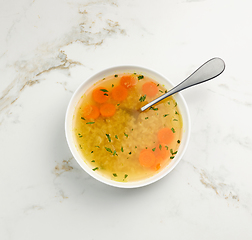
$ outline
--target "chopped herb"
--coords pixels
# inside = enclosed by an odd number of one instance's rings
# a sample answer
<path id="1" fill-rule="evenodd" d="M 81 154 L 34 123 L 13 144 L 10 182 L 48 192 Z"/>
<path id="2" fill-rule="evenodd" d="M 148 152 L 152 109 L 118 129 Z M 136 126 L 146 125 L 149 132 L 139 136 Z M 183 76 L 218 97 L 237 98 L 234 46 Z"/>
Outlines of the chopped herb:
<path id="1" fill-rule="evenodd" d="M 126 179 L 128 176 L 126 173 L 124 177 Z"/>
<path id="2" fill-rule="evenodd" d="M 163 93 L 162 89 L 161 91 L 160 89 L 159 92 Z"/>
<path id="3" fill-rule="evenodd" d="M 175 104 L 175 108 L 177 105 L 177 101 Z"/>
<path id="4" fill-rule="evenodd" d="M 161 84 L 157 84 L 157 88 L 159 85 Z"/>
<path id="5" fill-rule="evenodd" d="M 140 80 L 144 78 L 144 76 L 143 75 L 139 75 L 138 78 L 138 80 Z"/>
<path id="6" fill-rule="evenodd" d="M 80 118 L 83 120 L 85 120 L 85 118 L 83 117 Z"/>
<path id="7" fill-rule="evenodd" d="M 135 71 L 134 74 L 135 75 L 136 75 Z"/>
<path id="8" fill-rule="evenodd" d="M 176 112 L 175 110 L 175 114 L 178 114 L 177 110 Z"/>
<path id="9" fill-rule="evenodd" d="M 105 78 L 102 79 L 105 80 Z"/>
<path id="10" fill-rule="evenodd" d="M 118 107 L 120 104 L 117 104 Z"/>
<path id="11" fill-rule="evenodd" d="M 159 108 L 151 107 L 150 106 L 150 110 L 152 110 L 157 111 L 158 109 Z"/>
<path id="12" fill-rule="evenodd" d="M 175 129 L 173 128 L 171 128 L 172 132 L 175 133 Z"/>
<path id="13" fill-rule="evenodd" d="M 170 159 L 173 159 L 174 157 L 175 156 L 171 156 Z"/>
<path id="14" fill-rule="evenodd" d="M 80 145 L 79 143 L 80 149 L 82 149 L 81 143 Z"/>
<path id="15" fill-rule="evenodd" d="M 131 152 L 129 152 L 129 155 L 131 155 Z"/>
<path id="16" fill-rule="evenodd" d="M 164 115 L 162 116 L 165 117 L 166 117 L 170 114 L 166 114 Z"/>
<path id="17" fill-rule="evenodd" d="M 118 155 L 114 149 L 113 157 L 114 156 L 116 155 L 117 157 Z"/>
<path id="18" fill-rule="evenodd" d="M 169 91 L 165 90 L 165 94 L 166 93 Z"/>
<path id="19" fill-rule="evenodd" d="M 170 102 L 168 102 L 168 105 L 170 105 Z"/>
<path id="20" fill-rule="evenodd" d="M 118 139 L 118 137 L 119 136 L 115 135 L 115 138 Z"/>
<path id="21" fill-rule="evenodd" d="M 104 89 L 100 89 L 100 91 L 104 92 L 108 92 L 108 90 Z"/>
<path id="22" fill-rule="evenodd" d="M 88 122 L 85 124 L 94 124 L 96 122 Z"/>
<path id="23" fill-rule="evenodd" d="M 95 146 L 95 147 L 100 148 L 99 146 Z"/>
<path id="24" fill-rule="evenodd" d="M 148 147 L 145 148 L 148 149 Z"/>
<path id="25" fill-rule="evenodd" d="M 97 168 L 91 169 L 94 171 L 98 170 L 98 167 L 95 167 Z"/>
<path id="26" fill-rule="evenodd" d="M 137 146 L 134 147 L 137 148 Z"/>
<path id="27" fill-rule="evenodd" d="M 121 147 L 121 152 L 124 152 L 123 147 Z"/>
<path id="28" fill-rule="evenodd" d="M 103 94 L 106 96 L 108 96 L 108 94 L 106 93 Z"/>
<path id="29" fill-rule="evenodd" d="M 133 129 L 132 130 L 133 132 Z"/>
<path id="30" fill-rule="evenodd" d="M 112 89 L 114 86 L 114 84 L 112 84 Z"/>
<path id="31" fill-rule="evenodd" d="M 145 117 L 145 119 L 148 119 L 148 117 Z"/>
<path id="32" fill-rule="evenodd" d="M 109 134 L 106 134 L 107 137 L 109 142 L 111 142 L 111 138 L 110 138 Z"/>
<path id="33" fill-rule="evenodd" d="M 113 153 L 111 149 L 106 147 L 105 148 L 108 152 Z"/>
<path id="34" fill-rule="evenodd" d="M 152 151 L 155 151 L 156 148 L 153 148 Z"/>
<path id="35" fill-rule="evenodd" d="M 112 174 L 114 175 L 112 176 L 117 177 L 117 174 L 115 173 Z"/>
<path id="36" fill-rule="evenodd" d="M 142 96 L 139 98 L 140 103 L 141 102 L 144 102 L 146 98 L 146 95 Z"/>
<path id="37" fill-rule="evenodd" d="M 173 119 L 173 121 L 179 121 L 177 119 Z"/>
<path id="38" fill-rule="evenodd" d="M 128 136 L 125 132 L 124 134 L 128 139 Z"/>
<path id="39" fill-rule="evenodd" d="M 165 146 L 166 150 L 168 150 L 168 146 Z"/>
<path id="40" fill-rule="evenodd" d="M 83 137 L 79 132 L 78 134 L 79 138 Z"/>
<path id="41" fill-rule="evenodd" d="M 90 152 L 93 153 L 93 151 Z"/>
<path id="42" fill-rule="evenodd" d="M 180 140 L 177 140 L 178 145 L 180 142 Z"/>
<path id="43" fill-rule="evenodd" d="M 118 77 L 117 73 L 115 76 L 114 74 L 114 77 Z"/>
<path id="44" fill-rule="evenodd" d="M 95 160 L 90 161 L 93 162 L 95 162 Z"/>
<path id="45" fill-rule="evenodd" d="M 162 149 L 162 145 L 160 143 L 159 147 L 160 151 Z"/>

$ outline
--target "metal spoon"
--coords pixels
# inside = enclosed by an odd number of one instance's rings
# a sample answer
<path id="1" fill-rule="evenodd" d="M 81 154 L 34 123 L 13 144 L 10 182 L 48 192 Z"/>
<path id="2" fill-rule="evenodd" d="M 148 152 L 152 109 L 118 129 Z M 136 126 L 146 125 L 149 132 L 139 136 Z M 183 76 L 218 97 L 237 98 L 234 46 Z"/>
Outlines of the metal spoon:
<path id="1" fill-rule="evenodd" d="M 155 99 L 149 103 L 140 108 L 141 111 L 144 111 L 153 105 L 166 98 L 182 90 L 187 88 L 204 82 L 212 79 L 216 77 L 221 74 L 224 70 L 225 68 L 225 64 L 223 60 L 219 58 L 214 58 L 212 59 L 211 59 L 205 63 L 194 72 L 187 78 L 179 84 L 166 93 Z"/>

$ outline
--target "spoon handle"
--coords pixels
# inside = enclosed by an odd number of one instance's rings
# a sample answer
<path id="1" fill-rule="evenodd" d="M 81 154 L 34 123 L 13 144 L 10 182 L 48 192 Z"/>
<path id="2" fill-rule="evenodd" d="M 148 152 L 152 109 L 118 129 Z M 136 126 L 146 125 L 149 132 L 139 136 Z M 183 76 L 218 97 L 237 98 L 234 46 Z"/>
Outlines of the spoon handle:
<path id="1" fill-rule="evenodd" d="M 182 90 L 187 88 L 204 82 L 212 79 L 216 77 L 221 74 L 224 70 L 225 68 L 225 64 L 223 60 L 219 58 L 215 58 L 211 59 L 205 63 L 194 72 L 187 78 L 179 84 L 166 93 L 155 99 L 149 103 L 143 106 L 140 110 L 143 111 L 162 100 Z"/>

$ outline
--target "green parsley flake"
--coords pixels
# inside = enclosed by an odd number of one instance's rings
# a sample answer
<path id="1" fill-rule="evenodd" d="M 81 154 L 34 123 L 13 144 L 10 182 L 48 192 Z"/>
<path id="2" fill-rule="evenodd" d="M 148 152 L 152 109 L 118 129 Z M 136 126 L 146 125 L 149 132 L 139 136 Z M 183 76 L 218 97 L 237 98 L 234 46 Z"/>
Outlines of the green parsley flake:
<path id="1" fill-rule="evenodd" d="M 170 114 L 166 114 L 164 115 L 162 116 L 165 117 L 166 117 Z"/>
<path id="2" fill-rule="evenodd" d="M 79 143 L 80 149 L 82 149 L 81 143 L 80 145 Z"/>
<path id="3" fill-rule="evenodd" d="M 146 95 L 142 96 L 139 98 L 140 103 L 141 102 L 144 102 L 146 99 Z"/>
<path id="4" fill-rule="evenodd" d="M 93 151 L 90 152 L 93 153 Z"/>
<path id="5" fill-rule="evenodd" d="M 162 145 L 160 143 L 159 147 L 160 151 L 162 149 Z"/>
<path id="6" fill-rule="evenodd" d="M 161 91 L 160 89 L 159 92 L 163 93 L 162 89 Z"/>
<path id="7" fill-rule="evenodd" d="M 108 96 L 108 94 L 106 93 L 103 94 L 106 96 Z"/>
<path id="8" fill-rule="evenodd" d="M 146 121 L 148 118 L 149 117 L 145 117 Z"/>
<path id="9" fill-rule="evenodd" d="M 173 119 L 173 121 L 179 121 L 177 119 Z"/>
<path id="10" fill-rule="evenodd" d="M 85 124 L 94 124 L 96 122 L 88 122 Z"/>
<path id="11" fill-rule="evenodd" d="M 129 152 L 129 155 L 131 155 L 131 152 Z"/>
<path id="12" fill-rule="evenodd" d="M 124 150 L 122 146 L 121 148 L 121 152 L 124 152 Z"/>
<path id="13" fill-rule="evenodd" d="M 177 140 L 178 145 L 180 142 L 180 140 Z"/>
<path id="14" fill-rule="evenodd" d="M 177 105 L 177 101 L 175 104 L 175 108 Z"/>
<path id="15" fill-rule="evenodd" d="M 114 77 L 118 77 L 117 73 L 115 76 L 114 74 Z"/>
<path id="16" fill-rule="evenodd" d="M 95 146 L 95 147 L 100 148 L 99 146 Z"/>
<path id="17" fill-rule="evenodd" d="M 108 90 L 104 89 L 100 89 L 100 91 L 104 92 L 108 92 Z"/>
<path id="18" fill-rule="evenodd" d="M 126 179 L 128 176 L 126 173 L 124 177 Z"/>
<path id="19" fill-rule="evenodd" d="M 171 156 L 170 159 L 173 159 L 174 157 L 175 156 Z"/>
<path id="20" fill-rule="evenodd" d="M 112 89 L 114 86 L 114 84 L 112 84 Z"/>
<path id="21" fill-rule="evenodd" d="M 106 134 L 107 137 L 109 142 L 111 142 L 111 138 L 110 138 L 109 134 Z"/>
<path id="22" fill-rule="evenodd" d="M 157 88 L 159 85 L 161 84 L 157 84 Z"/>
<path id="23" fill-rule="evenodd" d="M 176 112 L 175 110 L 175 114 L 178 114 L 177 110 Z"/>
<path id="24" fill-rule="evenodd" d="M 128 139 L 128 136 L 125 132 L 124 134 Z"/>
<path id="25" fill-rule="evenodd" d="M 85 120 L 85 118 L 83 117 L 80 118 L 83 120 Z"/>
<path id="26" fill-rule="evenodd" d="M 117 157 L 118 155 L 114 149 L 113 157 L 114 156 L 116 155 Z"/>
<path id="27" fill-rule="evenodd" d="M 90 161 L 93 162 L 95 162 L 95 160 Z"/>
<path id="28" fill-rule="evenodd" d="M 79 138 L 83 137 L 79 132 L 78 134 Z"/>
<path id="29" fill-rule="evenodd" d="M 156 148 L 153 148 L 152 151 L 155 151 Z"/>
<path id="30" fill-rule="evenodd" d="M 114 175 L 112 176 L 117 177 L 117 174 L 115 173 L 112 174 Z"/>
<path id="31" fill-rule="evenodd" d="M 91 170 L 95 171 L 99 169 L 98 167 L 97 167 Z"/>
<path id="32" fill-rule="evenodd" d="M 137 146 L 134 147 L 137 148 Z"/>
<path id="33" fill-rule="evenodd" d="M 119 136 L 115 135 L 115 138 L 118 139 L 118 137 Z"/>
<path id="34" fill-rule="evenodd" d="M 168 146 L 165 146 L 166 150 L 168 150 Z"/>
<path id="35" fill-rule="evenodd" d="M 173 128 L 171 128 L 172 132 L 175 133 L 175 129 Z"/>
<path id="36" fill-rule="evenodd" d="M 106 147 L 105 148 L 108 152 L 113 153 L 111 149 Z"/>
<path id="37" fill-rule="evenodd" d="M 157 111 L 158 109 L 159 108 L 151 107 L 150 106 L 150 110 L 152 110 Z"/>
<path id="38" fill-rule="evenodd" d="M 168 102 L 168 105 L 170 105 L 170 102 Z"/>
<path id="39" fill-rule="evenodd" d="M 144 78 L 144 76 L 143 75 L 139 75 L 138 78 L 138 80 L 140 80 Z"/>

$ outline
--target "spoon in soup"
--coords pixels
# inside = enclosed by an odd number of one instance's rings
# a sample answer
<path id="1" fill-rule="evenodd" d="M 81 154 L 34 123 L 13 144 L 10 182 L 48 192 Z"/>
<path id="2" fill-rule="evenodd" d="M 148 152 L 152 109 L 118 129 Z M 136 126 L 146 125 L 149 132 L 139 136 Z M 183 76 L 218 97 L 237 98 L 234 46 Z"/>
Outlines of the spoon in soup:
<path id="1" fill-rule="evenodd" d="M 155 104 L 164 99 L 172 95 L 189 87 L 205 82 L 214 78 L 221 74 L 224 70 L 225 68 L 225 64 L 223 60 L 219 58 L 213 58 L 201 65 L 199 68 L 183 81 L 173 88 L 166 93 L 157 98 L 140 108 L 140 111 L 144 111 Z"/>

